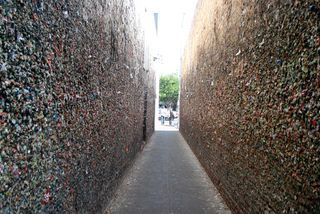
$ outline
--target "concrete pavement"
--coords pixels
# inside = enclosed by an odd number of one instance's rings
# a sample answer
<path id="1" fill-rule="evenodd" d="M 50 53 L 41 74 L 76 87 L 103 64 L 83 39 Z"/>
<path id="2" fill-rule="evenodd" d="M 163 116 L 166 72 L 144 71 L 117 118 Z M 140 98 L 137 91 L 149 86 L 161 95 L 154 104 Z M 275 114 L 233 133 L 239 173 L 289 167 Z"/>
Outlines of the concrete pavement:
<path id="1" fill-rule="evenodd" d="M 135 162 L 133 167 L 129 170 L 118 190 L 115 197 L 108 206 L 106 213 L 125 214 L 150 214 L 166 214 L 177 213 L 186 214 L 209 213 L 231 213 L 225 204 L 200 164 L 179 132 L 171 130 L 172 131 L 156 131 L 148 144 Z"/>

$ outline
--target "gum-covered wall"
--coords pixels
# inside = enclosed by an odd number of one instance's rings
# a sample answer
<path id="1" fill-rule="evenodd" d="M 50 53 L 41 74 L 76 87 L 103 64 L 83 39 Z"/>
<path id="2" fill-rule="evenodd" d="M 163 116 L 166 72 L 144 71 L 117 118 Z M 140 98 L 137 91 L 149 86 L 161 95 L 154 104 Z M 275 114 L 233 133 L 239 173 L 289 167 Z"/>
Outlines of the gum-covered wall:
<path id="1" fill-rule="evenodd" d="M 150 137 L 153 131 L 154 111 L 154 78 L 153 71 L 143 69 L 144 47 L 144 39 L 135 10 L 134 0 L 63 0 L 59 1 L 47 0 L 24 1 L 20 0 L 2 0 L 0 6 L 0 76 L 1 80 L 0 109 L 0 208 L 3 213 L 36 212 L 97 212 L 104 209 L 125 169 L 129 166 L 136 154 L 144 145 L 143 131 L 144 115 L 146 115 L 146 136 Z"/>
<path id="2" fill-rule="evenodd" d="M 181 90 L 181 131 L 213 181 L 217 186 L 235 213 L 259 213 L 264 212 L 287 213 L 317 213 L 320 209 L 320 88 L 320 8 L 319 1 L 265 0 L 258 1 L 240 0 L 200 0 L 198 4 L 192 30 L 185 51 L 183 63 Z"/>

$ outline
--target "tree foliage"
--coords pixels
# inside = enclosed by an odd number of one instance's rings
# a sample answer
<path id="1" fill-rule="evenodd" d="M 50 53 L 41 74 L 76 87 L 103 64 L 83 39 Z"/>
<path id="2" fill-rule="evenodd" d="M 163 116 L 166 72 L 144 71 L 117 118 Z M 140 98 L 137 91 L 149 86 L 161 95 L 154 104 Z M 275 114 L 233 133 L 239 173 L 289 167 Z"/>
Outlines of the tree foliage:
<path id="1" fill-rule="evenodd" d="M 173 74 L 171 75 L 160 76 L 160 102 L 161 102 L 167 105 L 176 105 L 178 100 L 179 92 L 179 83 L 178 76 Z"/>

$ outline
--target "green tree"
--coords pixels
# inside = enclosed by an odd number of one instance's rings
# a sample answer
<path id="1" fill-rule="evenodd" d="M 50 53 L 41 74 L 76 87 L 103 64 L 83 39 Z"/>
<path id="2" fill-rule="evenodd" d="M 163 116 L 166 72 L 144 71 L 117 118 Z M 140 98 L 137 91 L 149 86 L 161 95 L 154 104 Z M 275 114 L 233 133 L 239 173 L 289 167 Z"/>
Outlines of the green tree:
<path id="1" fill-rule="evenodd" d="M 169 105 L 173 107 L 177 105 L 178 98 L 179 94 L 179 83 L 178 76 L 173 74 L 171 75 L 160 76 L 160 91 L 159 89 L 160 97 L 160 102 L 165 103 L 163 104 Z"/>

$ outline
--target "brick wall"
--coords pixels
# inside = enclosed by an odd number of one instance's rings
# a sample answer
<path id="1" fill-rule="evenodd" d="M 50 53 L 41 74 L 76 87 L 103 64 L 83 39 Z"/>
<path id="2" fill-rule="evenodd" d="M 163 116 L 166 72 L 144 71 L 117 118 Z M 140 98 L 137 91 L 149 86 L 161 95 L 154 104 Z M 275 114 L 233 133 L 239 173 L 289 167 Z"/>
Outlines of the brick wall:
<path id="1" fill-rule="evenodd" d="M 0 209 L 5 213 L 26 212 L 97 212 L 102 210 L 108 201 L 119 179 L 136 154 L 143 147 L 144 91 L 148 91 L 147 102 L 148 112 L 147 116 L 148 136 L 153 133 L 154 83 L 154 75 L 152 71 L 146 72 L 143 68 L 143 33 L 140 29 L 132 0 L 63 0 L 59 1 L 47 0 L 26 1 L 14 0 L 3 0 L 0 7 L 1 20 L 0 25 L 1 36 L 0 45 L 1 78 L 0 111 L 1 116 L 0 143 Z"/>
<path id="2" fill-rule="evenodd" d="M 320 71 L 319 59 L 320 49 L 320 6 L 318 1 L 265 0 L 259 1 L 237 0 L 199 0 L 192 30 L 184 55 L 181 89 L 181 131 L 213 181 L 217 186 L 235 213 L 260 213 L 264 211 L 279 213 L 315 213 L 320 210 L 320 144 L 320 118 Z"/>

